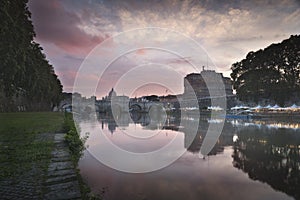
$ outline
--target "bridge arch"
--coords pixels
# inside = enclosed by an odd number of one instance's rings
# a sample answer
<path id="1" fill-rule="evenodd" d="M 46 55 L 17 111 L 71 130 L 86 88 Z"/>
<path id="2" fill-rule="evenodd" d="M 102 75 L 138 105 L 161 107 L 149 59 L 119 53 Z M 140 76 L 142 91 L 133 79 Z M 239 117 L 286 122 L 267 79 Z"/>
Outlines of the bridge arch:
<path id="1" fill-rule="evenodd" d="M 137 111 L 138 112 L 143 111 L 142 107 L 138 104 L 134 104 L 130 105 L 130 111 Z"/>
<path id="2" fill-rule="evenodd" d="M 130 112 L 130 117 L 134 123 L 138 123 L 140 121 L 142 117 L 142 113 L 136 112 Z"/>

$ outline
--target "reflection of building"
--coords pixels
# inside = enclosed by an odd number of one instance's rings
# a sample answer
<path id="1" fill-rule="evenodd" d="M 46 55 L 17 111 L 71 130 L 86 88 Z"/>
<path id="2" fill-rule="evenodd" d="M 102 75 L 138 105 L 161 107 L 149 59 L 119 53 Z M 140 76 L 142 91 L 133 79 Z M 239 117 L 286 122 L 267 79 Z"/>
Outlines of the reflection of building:
<path id="1" fill-rule="evenodd" d="M 203 119 L 199 119 L 199 122 L 196 120 L 186 120 L 182 121 L 182 123 L 183 127 L 179 130 L 183 132 L 184 132 L 184 147 L 189 151 L 193 153 L 199 153 L 200 150 L 204 139 L 208 130 L 210 123 L 209 124 L 208 119 L 205 118 Z M 216 142 L 216 143 L 208 155 L 215 155 L 219 153 L 223 152 L 225 146 L 228 146 L 233 144 L 233 143 L 232 139 L 234 130 L 232 124 L 225 122 L 222 132 L 222 133 Z M 195 131 L 196 130 L 192 127 L 197 127 L 199 128 Z M 198 125 L 198 126 L 194 123 L 199 123 Z"/>
<path id="2" fill-rule="evenodd" d="M 149 130 L 155 130 L 159 129 L 168 130 L 179 131 L 184 133 L 184 147 L 190 152 L 195 153 L 199 153 L 201 147 L 211 122 L 207 118 L 195 119 L 187 119 L 183 118 L 166 116 L 156 117 L 155 119 L 151 119 L 149 113 L 142 113 L 134 112 L 129 114 L 123 113 L 117 116 L 113 116 L 112 114 L 100 114 L 99 119 L 102 124 L 102 130 L 106 124 L 111 133 L 115 132 L 117 127 L 121 128 L 128 127 L 130 123 L 140 124 L 144 129 Z M 232 145 L 233 143 L 232 139 L 234 132 L 233 126 L 231 123 L 225 122 L 221 136 L 217 140 L 215 145 L 208 155 L 215 155 L 219 153 L 223 152 L 225 146 Z M 166 117 L 166 123 L 162 124 L 164 117 Z"/>
<path id="3" fill-rule="evenodd" d="M 117 125 L 115 122 L 116 121 L 112 121 L 108 122 L 108 128 L 113 135 L 113 132 L 115 132 Z"/>
<path id="4" fill-rule="evenodd" d="M 204 70 L 200 73 L 196 73 L 188 74 L 184 79 L 184 90 L 183 99 L 188 102 L 188 101 L 192 101 L 196 98 L 197 98 L 200 108 L 205 107 L 211 106 L 211 98 L 220 98 L 224 97 L 225 94 L 227 98 L 227 99 L 233 97 L 232 85 L 231 82 L 230 78 L 225 77 L 220 73 L 216 73 L 215 71 L 211 70 Z"/>

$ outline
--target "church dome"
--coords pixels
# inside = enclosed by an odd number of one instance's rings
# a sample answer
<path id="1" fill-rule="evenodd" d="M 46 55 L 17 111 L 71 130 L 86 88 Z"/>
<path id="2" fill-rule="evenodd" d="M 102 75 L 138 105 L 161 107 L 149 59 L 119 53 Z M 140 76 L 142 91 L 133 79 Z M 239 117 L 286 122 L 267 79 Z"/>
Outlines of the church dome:
<path id="1" fill-rule="evenodd" d="M 112 90 L 110 91 L 108 96 L 111 97 L 117 96 L 116 95 L 116 93 L 112 87 Z"/>

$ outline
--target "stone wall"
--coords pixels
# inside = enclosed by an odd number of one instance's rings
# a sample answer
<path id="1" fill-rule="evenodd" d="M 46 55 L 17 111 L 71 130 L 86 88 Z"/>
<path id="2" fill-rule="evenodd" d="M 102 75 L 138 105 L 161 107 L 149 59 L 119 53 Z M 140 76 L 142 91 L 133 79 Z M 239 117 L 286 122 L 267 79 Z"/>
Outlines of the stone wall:
<path id="1" fill-rule="evenodd" d="M 234 104 L 235 95 L 233 95 L 232 84 L 230 78 L 224 77 L 221 73 L 217 73 L 212 70 L 204 70 L 200 73 L 196 73 L 188 74 L 184 79 L 184 89 L 183 100 L 187 102 L 195 100 L 195 97 L 197 97 L 198 103 L 200 108 L 211 106 L 211 98 L 223 98 L 225 94 L 228 102 L 227 108 Z M 224 85 L 220 84 L 220 80 L 222 80 Z"/>

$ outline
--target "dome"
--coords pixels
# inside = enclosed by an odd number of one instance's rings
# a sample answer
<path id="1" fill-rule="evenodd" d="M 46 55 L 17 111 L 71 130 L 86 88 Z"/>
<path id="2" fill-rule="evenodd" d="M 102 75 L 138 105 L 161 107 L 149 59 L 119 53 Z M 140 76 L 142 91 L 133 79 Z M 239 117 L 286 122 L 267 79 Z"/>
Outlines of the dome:
<path id="1" fill-rule="evenodd" d="M 110 91 L 108 96 L 111 97 L 116 96 L 116 93 L 112 87 L 111 91 Z"/>

